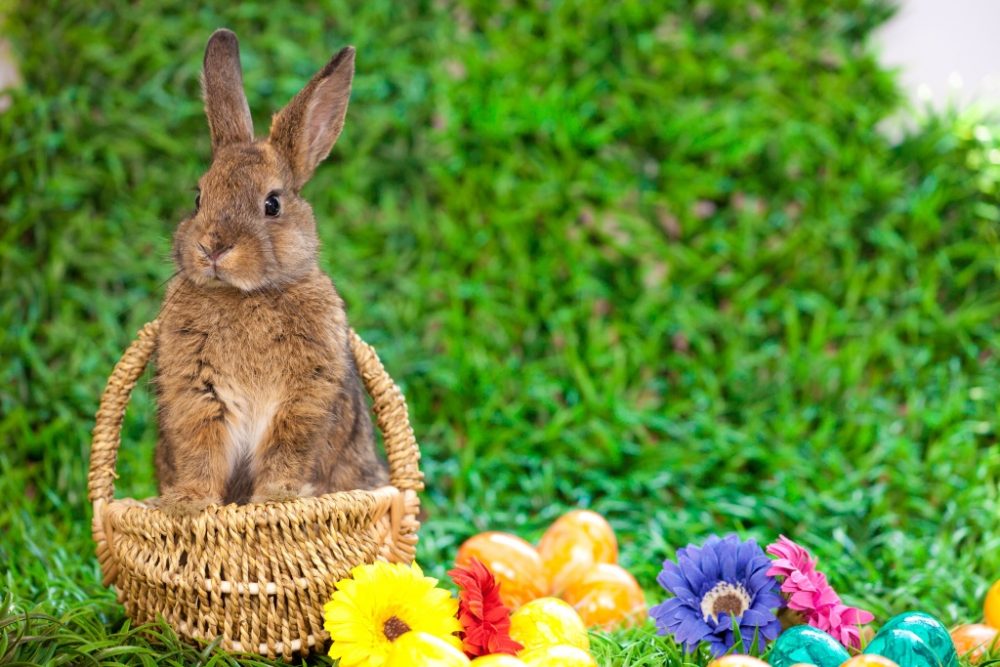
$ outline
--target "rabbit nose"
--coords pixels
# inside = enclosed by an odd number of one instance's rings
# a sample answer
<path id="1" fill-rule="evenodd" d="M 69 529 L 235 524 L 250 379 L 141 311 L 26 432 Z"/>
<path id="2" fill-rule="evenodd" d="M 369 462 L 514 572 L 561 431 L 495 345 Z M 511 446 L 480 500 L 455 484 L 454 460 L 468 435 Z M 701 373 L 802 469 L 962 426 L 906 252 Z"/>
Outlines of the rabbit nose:
<path id="1" fill-rule="evenodd" d="M 225 246 L 220 245 L 211 250 L 199 243 L 199 247 L 206 257 L 213 262 L 217 262 L 220 258 L 231 250 L 233 245 Z"/>

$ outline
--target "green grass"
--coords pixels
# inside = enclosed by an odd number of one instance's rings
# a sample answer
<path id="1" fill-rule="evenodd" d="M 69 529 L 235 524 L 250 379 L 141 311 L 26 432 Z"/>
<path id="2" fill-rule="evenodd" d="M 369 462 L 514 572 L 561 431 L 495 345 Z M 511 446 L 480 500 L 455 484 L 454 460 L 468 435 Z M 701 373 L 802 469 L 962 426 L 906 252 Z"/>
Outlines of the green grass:
<path id="1" fill-rule="evenodd" d="M 678 547 L 729 530 L 767 542 L 783 532 L 812 548 L 847 601 L 871 608 L 880 619 L 907 609 L 926 609 L 949 623 L 978 620 L 986 586 L 1000 575 L 1000 347 L 1000 123 L 953 114 L 923 117 L 897 141 L 879 130 L 902 109 L 894 79 L 874 58 L 868 38 L 890 12 L 881 2 L 786 0 L 775 7 L 733 0 L 686 2 L 312 2 L 295 11 L 270 2 L 237 7 L 107 2 L 103 9 L 43 0 L 8 4 L 6 25 L 27 82 L 0 117 L 0 585 L 8 594 L 0 618 L 0 664 L 263 664 L 182 646 L 165 627 L 139 632 L 99 581 L 86 494 L 89 435 L 99 395 L 116 358 L 160 304 L 173 226 L 192 205 L 192 189 L 210 154 L 197 88 L 201 53 L 209 31 L 224 24 L 241 34 L 248 95 L 258 131 L 337 47 L 350 42 L 358 48 L 358 73 L 346 130 L 333 155 L 306 190 L 321 223 L 322 261 L 348 302 L 353 324 L 379 353 L 407 394 L 429 481 L 419 558 L 428 571 L 442 576 L 462 540 L 481 529 L 507 529 L 532 540 L 567 507 L 591 507 L 606 515 L 620 534 L 622 559 L 656 603 L 658 565 Z M 118 493 L 142 497 L 153 492 L 154 405 L 144 382 L 126 418 Z M 704 656 L 685 657 L 648 627 L 593 639 L 601 665 L 705 664 Z"/>

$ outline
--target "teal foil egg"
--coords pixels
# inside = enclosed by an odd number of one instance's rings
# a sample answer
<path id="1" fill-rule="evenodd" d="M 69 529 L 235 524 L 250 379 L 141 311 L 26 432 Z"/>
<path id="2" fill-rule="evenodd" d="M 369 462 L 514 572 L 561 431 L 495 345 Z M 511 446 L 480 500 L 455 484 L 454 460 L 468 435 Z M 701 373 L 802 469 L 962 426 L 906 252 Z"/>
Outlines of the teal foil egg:
<path id="1" fill-rule="evenodd" d="M 768 662 L 771 667 L 789 667 L 801 663 L 814 665 L 818 667 L 838 667 L 850 658 L 846 649 L 829 634 L 807 625 L 801 625 L 790 628 L 781 634 L 774 643 L 768 657 Z"/>
<path id="2" fill-rule="evenodd" d="M 954 644 L 945 626 L 931 615 L 921 612 L 905 612 L 889 619 L 865 649 L 865 653 L 881 655 L 894 661 L 902 667 L 958 667 L 958 659 Z"/>
<path id="3" fill-rule="evenodd" d="M 946 663 L 939 662 L 935 654 L 925 642 L 915 633 L 905 629 L 896 628 L 880 631 L 865 650 L 865 654 L 875 654 L 892 660 L 902 667 L 945 667 Z"/>

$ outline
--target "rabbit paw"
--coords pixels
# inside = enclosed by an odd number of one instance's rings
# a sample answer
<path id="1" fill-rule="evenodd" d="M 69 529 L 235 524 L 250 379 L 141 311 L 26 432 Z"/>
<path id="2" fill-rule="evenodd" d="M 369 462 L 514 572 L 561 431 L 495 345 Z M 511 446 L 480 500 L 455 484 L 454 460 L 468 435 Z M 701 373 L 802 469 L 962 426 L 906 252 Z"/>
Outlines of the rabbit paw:
<path id="1" fill-rule="evenodd" d="M 218 499 L 193 494 L 180 491 L 172 491 L 166 493 L 156 500 L 154 505 L 166 514 L 175 518 L 180 518 L 196 516 L 205 510 L 209 506 L 218 504 Z"/>
<path id="2" fill-rule="evenodd" d="M 276 485 L 266 486 L 251 498 L 251 503 L 280 502 L 286 502 L 298 499 L 304 496 L 313 495 L 313 486 L 308 484 L 301 487 L 292 487 L 285 485 Z"/>

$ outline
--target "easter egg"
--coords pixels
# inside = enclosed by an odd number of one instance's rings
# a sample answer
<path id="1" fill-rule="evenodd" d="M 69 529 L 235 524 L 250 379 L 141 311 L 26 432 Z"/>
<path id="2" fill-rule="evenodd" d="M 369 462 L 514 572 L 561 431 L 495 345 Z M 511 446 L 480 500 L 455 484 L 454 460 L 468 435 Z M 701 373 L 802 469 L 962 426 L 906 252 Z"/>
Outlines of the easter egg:
<path id="1" fill-rule="evenodd" d="M 528 667 L 597 667 L 597 663 L 589 652 L 574 646 L 562 645 L 549 645 L 522 652 L 519 656 Z"/>
<path id="2" fill-rule="evenodd" d="M 987 625 L 979 624 L 960 625 L 952 630 L 950 634 L 958 654 L 967 658 L 971 664 L 977 664 L 988 650 L 1000 649 L 1000 630 Z"/>
<path id="3" fill-rule="evenodd" d="M 514 610 L 525 602 L 548 595 L 548 585 L 541 559 L 532 545 L 517 536 L 500 532 L 485 532 L 470 538 L 460 547 L 456 559 L 456 565 L 463 567 L 468 565 L 472 558 L 478 559 L 493 573 L 500 584 L 499 594 L 504 604 Z"/>
<path id="4" fill-rule="evenodd" d="M 645 597 L 635 578 L 623 568 L 616 564 L 598 563 L 578 579 L 572 581 L 564 591 L 562 597 L 575 608 L 588 627 L 598 626 L 606 630 L 611 630 L 622 625 L 630 625 L 640 621 L 646 617 L 646 608 Z"/>
<path id="5" fill-rule="evenodd" d="M 850 658 L 849 653 L 839 642 L 827 633 L 808 625 L 799 625 L 784 631 L 773 644 L 768 657 L 771 667 L 789 667 L 801 663 L 818 667 L 839 667 Z"/>
<path id="6" fill-rule="evenodd" d="M 524 662 L 518 658 L 507 654 L 498 653 L 478 657 L 472 660 L 470 664 L 474 667 L 526 667 Z"/>
<path id="7" fill-rule="evenodd" d="M 731 654 L 716 659 L 709 663 L 708 667 L 767 667 L 768 663 L 752 656 L 739 654 Z"/>
<path id="8" fill-rule="evenodd" d="M 995 628 L 1000 629 L 1000 580 L 997 580 L 990 588 L 984 601 L 984 614 L 986 624 Z"/>
<path id="9" fill-rule="evenodd" d="M 618 556 L 617 540 L 611 525 L 600 515 L 590 510 L 573 510 L 560 517 L 544 533 L 537 548 L 550 583 L 551 593 L 560 595 L 570 582 L 580 577 L 596 563 L 616 563 Z"/>
<path id="10" fill-rule="evenodd" d="M 393 643 L 384 667 L 412 667 L 423 665 L 441 667 L 464 667 L 470 664 L 468 657 L 460 650 L 436 636 L 427 633 L 416 631 L 410 631 L 398 637 Z"/>
<path id="11" fill-rule="evenodd" d="M 910 630 L 899 628 L 894 628 L 880 631 L 866 648 L 865 653 L 891 659 L 895 662 L 904 664 L 908 667 L 945 667 L 950 663 L 942 663 L 937 660 L 935 654 L 927 644 L 916 634 Z"/>
<path id="12" fill-rule="evenodd" d="M 958 662 L 954 644 L 945 626 L 931 615 L 917 611 L 910 611 L 898 615 L 888 620 L 868 645 L 863 653 L 881 655 L 907 667 L 920 667 L 925 664 L 929 667 L 957 667 Z"/>
<path id="13" fill-rule="evenodd" d="M 574 608 L 565 602 L 556 598 L 548 597 L 537 599 L 527 603 L 511 614 L 510 637 L 524 646 L 524 650 L 528 651 L 539 647 L 553 645 L 569 645 L 588 651 L 590 647 L 589 637 L 584 623 Z"/>
<path id="14" fill-rule="evenodd" d="M 885 657 L 878 655 L 862 654 L 853 657 L 848 661 L 844 663 L 842 667 L 900 667 L 897 663 Z"/>

